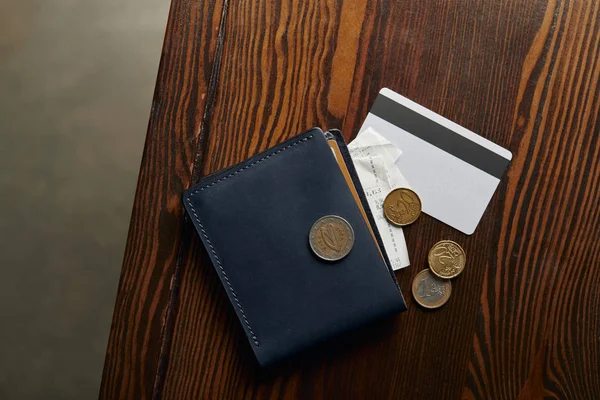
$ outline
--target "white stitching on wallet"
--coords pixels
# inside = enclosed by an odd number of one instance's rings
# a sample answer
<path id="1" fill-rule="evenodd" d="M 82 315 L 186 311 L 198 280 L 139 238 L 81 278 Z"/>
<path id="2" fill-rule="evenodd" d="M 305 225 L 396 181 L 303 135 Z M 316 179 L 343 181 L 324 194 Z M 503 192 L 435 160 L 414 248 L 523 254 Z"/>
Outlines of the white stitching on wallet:
<path id="1" fill-rule="evenodd" d="M 201 187 L 192 192 L 192 195 L 207 188 L 227 179 L 265 160 L 286 150 L 291 147 L 295 146 L 312 138 L 314 136 L 310 135 L 297 141 L 282 148 L 258 160 L 257 160 L 250 164 L 215 181 L 207 185 Z"/>
<path id="2" fill-rule="evenodd" d="M 256 346 L 259 346 L 259 342 L 257 337 L 251 327 L 250 323 L 234 290 L 223 266 L 209 238 L 207 233 L 202 224 L 190 199 L 192 195 L 193 195 L 233 176 L 271 157 L 312 138 L 314 136 L 310 135 L 306 137 L 290 144 L 274 152 L 255 161 L 248 165 L 217 180 L 199 188 L 190 193 L 186 199 L 203 235 L 205 238 L 226 282 L 238 308 Z"/>

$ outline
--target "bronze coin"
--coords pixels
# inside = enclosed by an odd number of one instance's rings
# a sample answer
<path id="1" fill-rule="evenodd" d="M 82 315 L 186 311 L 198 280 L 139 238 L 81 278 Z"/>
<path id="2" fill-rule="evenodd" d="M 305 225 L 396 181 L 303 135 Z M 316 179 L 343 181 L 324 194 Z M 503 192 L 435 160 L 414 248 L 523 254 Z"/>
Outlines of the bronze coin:
<path id="1" fill-rule="evenodd" d="M 442 240 L 434 245 L 429 252 L 428 259 L 429 266 L 432 272 L 440 278 L 449 279 L 454 278 L 460 274 L 464 269 L 466 262 L 466 254 L 462 247 L 455 242 L 448 240 Z"/>
<path id="2" fill-rule="evenodd" d="M 410 189 L 406 188 L 398 188 L 391 191 L 386 197 L 384 201 L 384 214 L 390 223 L 399 226 L 406 226 L 416 221 L 420 214 L 422 209 L 422 204 L 418 195 Z"/>

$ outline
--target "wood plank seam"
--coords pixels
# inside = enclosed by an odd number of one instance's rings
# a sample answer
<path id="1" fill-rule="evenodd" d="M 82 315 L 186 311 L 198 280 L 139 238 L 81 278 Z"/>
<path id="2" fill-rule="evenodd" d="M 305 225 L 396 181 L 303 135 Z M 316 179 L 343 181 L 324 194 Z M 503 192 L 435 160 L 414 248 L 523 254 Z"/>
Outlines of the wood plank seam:
<path id="1" fill-rule="evenodd" d="M 226 21 L 228 12 L 229 0 L 224 0 L 222 13 L 221 15 L 218 35 L 216 41 L 217 42 L 211 75 L 207 92 L 207 99 L 205 103 L 205 107 L 198 137 L 196 155 L 193 166 L 191 185 L 199 180 L 199 175 L 202 170 L 207 140 L 209 133 L 209 120 L 213 113 L 216 100 L 218 85 L 220 74 L 225 37 L 226 29 Z"/>
<path id="2" fill-rule="evenodd" d="M 190 246 L 191 236 L 185 232 L 191 232 L 188 215 L 184 215 L 184 220 L 181 227 L 182 233 L 182 242 L 179 249 L 176 264 L 171 283 L 170 293 L 162 336 L 158 365 L 154 381 L 152 399 L 161 399 L 168 364 L 173 332 L 179 304 L 179 293 L 181 278 L 181 267 L 184 257 Z M 217 35 L 215 53 L 212 65 L 212 69 L 208 87 L 207 94 L 200 130 L 197 141 L 196 152 L 192 169 L 192 184 L 197 181 L 204 159 L 204 148 L 207 142 L 208 130 L 207 126 L 214 107 L 221 65 L 229 0 L 224 0 L 219 25 L 219 31 Z"/>

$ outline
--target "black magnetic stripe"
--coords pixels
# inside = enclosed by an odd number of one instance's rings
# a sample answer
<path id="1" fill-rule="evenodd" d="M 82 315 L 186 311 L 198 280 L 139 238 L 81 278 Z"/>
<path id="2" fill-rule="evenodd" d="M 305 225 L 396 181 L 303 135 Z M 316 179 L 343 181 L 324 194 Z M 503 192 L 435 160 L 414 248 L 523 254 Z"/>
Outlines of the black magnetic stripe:
<path id="1" fill-rule="evenodd" d="M 380 94 L 369 112 L 452 155 L 495 177 L 500 179 L 509 164 L 509 160 L 486 148 L 443 126 L 385 96 Z"/>

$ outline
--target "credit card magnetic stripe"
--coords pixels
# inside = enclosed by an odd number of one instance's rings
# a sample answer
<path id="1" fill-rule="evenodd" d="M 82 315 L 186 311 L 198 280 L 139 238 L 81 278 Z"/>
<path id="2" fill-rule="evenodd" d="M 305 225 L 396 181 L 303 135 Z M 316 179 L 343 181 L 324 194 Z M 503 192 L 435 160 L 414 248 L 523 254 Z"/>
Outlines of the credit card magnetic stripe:
<path id="1" fill-rule="evenodd" d="M 500 179 L 508 166 L 510 160 L 453 131 L 442 125 L 389 98 L 383 94 L 379 94 L 369 112 L 379 117 L 442 150 L 491 175 Z"/>

